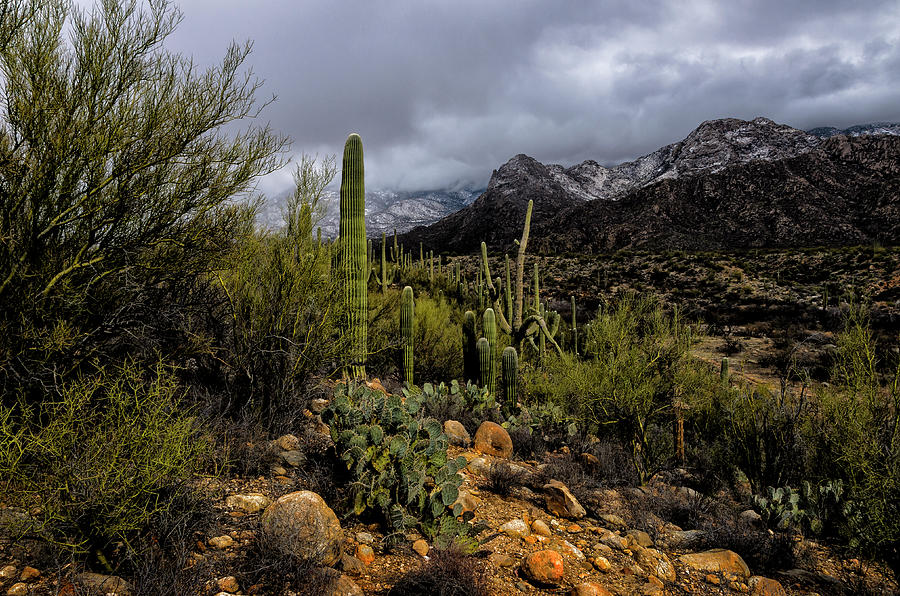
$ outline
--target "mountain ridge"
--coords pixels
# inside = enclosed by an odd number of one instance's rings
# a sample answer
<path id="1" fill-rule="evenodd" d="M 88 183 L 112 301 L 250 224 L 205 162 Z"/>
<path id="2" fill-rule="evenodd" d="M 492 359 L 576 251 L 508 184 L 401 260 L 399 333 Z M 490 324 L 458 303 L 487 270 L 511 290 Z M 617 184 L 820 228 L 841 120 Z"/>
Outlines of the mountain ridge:
<path id="1" fill-rule="evenodd" d="M 654 220 L 638 204 L 662 200 L 659 191 L 648 190 L 661 185 L 662 191 L 683 193 L 689 203 L 698 201 L 704 193 L 727 192 L 742 194 L 740 189 L 711 176 L 730 171 L 750 189 L 772 186 L 763 179 L 771 177 L 790 188 L 802 183 L 785 166 L 790 160 L 816 153 L 795 165 L 804 171 L 812 162 L 828 171 L 841 170 L 845 181 L 827 181 L 827 190 L 811 190 L 794 196 L 798 201 L 825 200 L 833 195 L 854 194 L 859 190 L 851 185 L 866 184 L 869 174 L 840 166 L 841 156 L 833 139 L 890 139 L 886 145 L 900 145 L 900 125 L 879 124 L 851 127 L 850 136 L 833 134 L 822 128 L 816 135 L 762 118 L 745 121 L 731 118 L 703 122 L 684 139 L 635 160 L 607 168 L 589 160 L 567 168 L 556 165 L 545 165 L 521 153 L 493 172 L 486 191 L 468 206 L 431 225 L 414 228 L 403 237 L 411 243 L 422 242 L 437 249 L 460 253 L 475 250 L 482 239 L 490 245 L 506 247 L 520 234 L 527 200 L 534 200 L 533 226 L 544 234 L 565 236 L 568 227 L 586 226 L 585 217 L 597 217 L 636 232 L 624 217 L 607 215 L 617 211 L 611 207 L 574 208 L 581 204 L 613 205 L 626 197 L 635 215 Z M 863 229 L 832 236 L 823 235 L 821 243 L 849 243 L 867 240 L 872 235 Z M 665 238 L 667 229 L 656 230 L 657 239 L 646 237 L 646 229 L 636 235 L 644 239 L 639 244 L 647 247 L 672 245 Z M 723 239 L 716 240 L 702 229 L 691 235 L 711 243 L 708 248 L 735 248 Z M 586 238 L 577 243 L 569 239 L 564 250 L 596 250 L 600 245 Z M 768 198 L 757 194 L 745 197 L 758 210 L 779 195 L 774 186 Z M 837 214 L 821 212 L 815 221 L 843 229 Z M 790 233 L 774 236 L 764 233 L 758 238 L 767 238 L 784 247 Z M 709 179 L 708 191 L 697 190 L 696 182 L 685 185 L 676 181 Z M 874 144 L 850 143 L 852 151 L 876 151 Z M 623 240 L 610 242 L 601 243 L 612 249 L 634 244 Z M 686 236 L 676 245 L 703 248 Z M 677 211 L 673 196 L 665 199 L 668 212 Z M 728 215 L 736 220 L 727 225 L 736 227 L 742 216 L 730 210 Z M 825 201 L 834 208 L 854 208 L 851 204 Z M 816 238 L 805 233 L 796 236 L 817 244 Z M 543 250 L 550 250 L 552 244 L 538 242 Z M 561 220 L 561 213 L 568 213 L 572 221 Z M 750 171 L 761 180 L 748 179 Z M 757 244 L 745 239 L 739 245 Z M 876 235 L 884 236 L 885 230 L 878 229 Z M 765 164 L 783 164 L 774 168 Z M 863 134 L 868 129 L 876 134 Z"/>

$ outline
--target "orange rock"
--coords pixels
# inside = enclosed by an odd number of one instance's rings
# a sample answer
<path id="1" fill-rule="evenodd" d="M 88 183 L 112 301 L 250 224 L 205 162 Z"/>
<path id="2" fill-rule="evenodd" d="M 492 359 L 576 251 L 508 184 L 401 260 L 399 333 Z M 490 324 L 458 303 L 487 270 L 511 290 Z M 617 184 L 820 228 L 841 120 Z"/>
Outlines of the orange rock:
<path id="1" fill-rule="evenodd" d="M 429 551 L 429 546 L 425 540 L 419 539 L 414 542 L 412 546 L 413 550 L 418 554 L 423 557 L 427 555 Z"/>
<path id="2" fill-rule="evenodd" d="M 678 559 L 682 564 L 697 571 L 711 573 L 725 572 L 734 574 L 745 579 L 750 577 L 749 567 L 737 553 L 724 549 L 713 549 L 704 552 L 682 555 Z"/>
<path id="3" fill-rule="evenodd" d="M 497 457 L 508 458 L 512 455 L 513 447 L 511 439 L 507 431 L 499 425 L 490 421 L 486 421 L 481 424 L 476 433 L 475 440 L 474 449 L 479 452 Z"/>
<path id="4" fill-rule="evenodd" d="M 523 538 L 523 539 L 527 544 L 532 545 L 536 543 L 537 541 L 537 537 L 533 535 L 528 535 Z"/>
<path id="5" fill-rule="evenodd" d="M 557 584 L 561 582 L 564 577 L 564 566 L 562 557 L 558 552 L 551 550 L 543 550 L 530 554 L 525 558 L 523 571 L 527 577 L 537 582 L 545 584 Z"/>
<path id="6" fill-rule="evenodd" d="M 366 565 L 370 564 L 374 561 L 375 557 L 373 549 L 369 546 L 364 544 L 361 544 L 356 547 L 355 557 L 359 560 Z"/>

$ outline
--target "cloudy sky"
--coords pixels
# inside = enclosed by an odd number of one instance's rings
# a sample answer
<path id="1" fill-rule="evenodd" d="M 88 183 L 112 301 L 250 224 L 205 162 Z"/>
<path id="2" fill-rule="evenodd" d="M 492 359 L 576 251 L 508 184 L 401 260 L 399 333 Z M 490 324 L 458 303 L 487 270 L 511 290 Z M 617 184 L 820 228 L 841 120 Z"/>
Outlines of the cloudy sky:
<path id="1" fill-rule="evenodd" d="M 725 117 L 751 118 L 762 115 L 799 128 L 832 125 L 840 127 L 875 121 L 900 121 L 900 3 L 895 0 L 597 0 L 593 1 L 525 0 L 181 0 L 183 21 L 167 45 L 208 65 L 222 56 L 231 39 L 255 42 L 249 65 L 265 82 L 265 91 L 279 98 L 264 114 L 274 127 L 294 138 L 293 153 L 339 153 L 348 132 L 359 132 L 365 142 L 367 187 L 415 190 L 462 186 L 484 187 L 493 169 L 520 152 L 545 162 L 569 165 L 591 158 L 607 165 L 629 160 L 684 137 L 703 120 Z M 260 189 L 272 193 L 290 186 L 287 170 L 264 181 Z"/>

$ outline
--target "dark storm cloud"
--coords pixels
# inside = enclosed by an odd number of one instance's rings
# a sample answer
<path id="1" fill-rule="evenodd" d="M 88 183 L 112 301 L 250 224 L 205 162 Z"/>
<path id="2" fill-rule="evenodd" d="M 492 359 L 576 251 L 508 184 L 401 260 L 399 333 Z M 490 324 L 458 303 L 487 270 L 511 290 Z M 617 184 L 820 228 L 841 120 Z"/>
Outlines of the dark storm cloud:
<path id="1" fill-rule="evenodd" d="M 455 184 L 485 185 L 491 171 L 516 153 L 525 152 L 543 161 L 569 164 L 590 158 L 607 164 L 633 158 L 684 137 L 703 120 L 730 116 L 746 118 L 762 115 L 802 128 L 823 125 L 844 126 L 877 120 L 900 120 L 900 3 L 889 1 L 786 0 L 546 2 L 511 0 L 435 2 L 393 1 L 271 1 L 193 0 L 181 4 L 185 19 L 168 45 L 207 64 L 218 58 L 231 39 L 255 41 L 250 64 L 279 98 L 264 114 L 274 127 L 294 137 L 294 152 L 338 153 L 348 132 L 358 131 L 365 141 L 369 187 L 437 188 Z M 288 173 L 267 180 L 267 191 L 289 182 Z"/>

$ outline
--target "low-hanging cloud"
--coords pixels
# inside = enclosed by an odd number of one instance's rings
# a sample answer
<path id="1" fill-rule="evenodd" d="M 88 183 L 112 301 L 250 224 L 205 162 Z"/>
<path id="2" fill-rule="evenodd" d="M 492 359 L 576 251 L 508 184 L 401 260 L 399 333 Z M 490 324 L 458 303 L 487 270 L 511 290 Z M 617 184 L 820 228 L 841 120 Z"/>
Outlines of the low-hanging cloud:
<path id="1" fill-rule="evenodd" d="M 387 0 L 377 2 L 192 0 L 183 4 L 184 20 L 167 45 L 204 63 L 213 63 L 232 39 L 255 41 L 249 64 L 279 99 L 263 113 L 275 128 L 292 136 L 294 153 L 339 153 L 348 132 L 360 132 L 365 145 L 368 187 L 412 190 L 485 185 L 492 170 L 517 153 L 526 153 L 544 162 L 571 164 L 590 158 L 608 165 L 639 156 L 683 137 L 703 120 L 725 117 L 751 118 L 760 115 L 801 128 L 828 125 L 841 126 L 900 118 L 900 7 L 896 0 L 718 1 L 709 0 L 540 2 L 535 0 L 458 1 L 454 2 Z M 267 181 L 264 191 L 289 184 L 290 175 L 280 174 Z"/>

